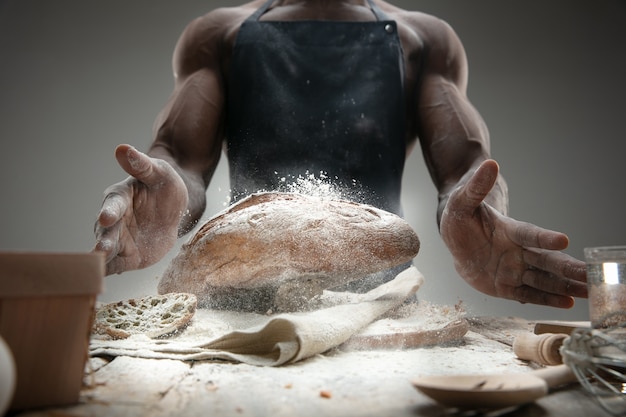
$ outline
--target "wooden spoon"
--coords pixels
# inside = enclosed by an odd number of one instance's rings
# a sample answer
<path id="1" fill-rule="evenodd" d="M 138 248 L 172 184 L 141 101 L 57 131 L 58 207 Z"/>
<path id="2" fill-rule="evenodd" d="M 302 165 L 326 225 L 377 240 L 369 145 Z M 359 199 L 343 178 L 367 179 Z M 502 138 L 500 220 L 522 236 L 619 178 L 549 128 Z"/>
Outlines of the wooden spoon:
<path id="1" fill-rule="evenodd" d="M 576 381 L 576 377 L 566 364 L 543 368 L 532 372 L 501 375 L 459 375 L 427 376 L 412 381 L 414 386 L 421 392 L 445 406 L 469 409 L 485 409 L 506 408 L 531 402 L 546 395 L 550 389 Z"/>

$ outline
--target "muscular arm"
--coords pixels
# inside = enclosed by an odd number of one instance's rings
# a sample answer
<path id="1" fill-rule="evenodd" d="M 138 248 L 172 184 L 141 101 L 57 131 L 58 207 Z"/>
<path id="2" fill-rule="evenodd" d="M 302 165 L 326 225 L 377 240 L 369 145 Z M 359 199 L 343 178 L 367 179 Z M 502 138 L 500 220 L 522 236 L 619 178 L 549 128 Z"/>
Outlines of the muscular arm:
<path id="1" fill-rule="evenodd" d="M 147 155 L 128 145 L 120 145 L 116 150 L 116 159 L 129 177 L 107 188 L 104 200 L 95 225 L 96 244 L 94 249 L 106 253 L 106 274 L 120 273 L 129 270 L 145 268 L 160 260 L 175 244 L 177 237 L 190 230 L 200 217 L 205 207 L 205 190 L 219 160 L 221 149 L 221 125 L 223 116 L 224 88 L 220 70 L 219 41 L 220 25 L 214 24 L 211 14 L 190 24 L 181 37 L 174 58 L 175 86 L 171 97 L 155 123 L 155 139 Z"/>
<path id="2" fill-rule="evenodd" d="M 452 254 L 458 274 L 474 288 L 489 295 L 531 303 L 567 308 L 574 304 L 573 297 L 586 297 L 585 270 L 584 263 L 561 252 L 568 246 L 568 237 L 562 233 L 546 229 L 508 217 L 508 203 L 506 183 L 500 175 L 497 163 L 490 159 L 488 131 L 482 119 L 466 97 L 467 69 L 465 54 L 458 38 L 446 24 L 430 20 L 427 27 L 421 79 L 418 91 L 417 116 L 421 146 L 434 182 L 439 192 L 438 218 L 442 239 Z"/>
<path id="3" fill-rule="evenodd" d="M 179 173 L 186 185 L 189 197 L 188 214 L 183 217 L 179 230 L 179 236 L 189 231 L 201 216 L 206 206 L 205 192 L 220 158 L 221 151 L 224 96 L 224 83 L 222 77 L 220 63 L 220 44 L 219 33 L 209 27 L 214 23 L 212 17 L 205 17 L 194 21 L 186 29 L 179 40 L 174 55 L 174 73 L 175 83 L 174 90 L 166 105 L 157 118 L 154 128 L 155 134 L 154 141 L 148 152 L 150 156 L 166 160 Z"/>
<path id="4" fill-rule="evenodd" d="M 484 161 L 490 158 L 489 132 L 482 118 L 470 102 L 466 96 L 468 73 L 465 52 L 458 38 L 449 26 L 438 20 L 431 28 L 429 34 L 433 37 L 425 51 L 423 71 L 419 91 L 416 116 L 418 121 L 420 142 L 426 163 L 439 193 L 439 204 L 437 213 L 438 223 L 452 190 L 467 181 L 473 171 Z M 496 185 L 485 201 L 504 215 L 508 213 L 508 199 L 506 183 L 499 174 Z"/>

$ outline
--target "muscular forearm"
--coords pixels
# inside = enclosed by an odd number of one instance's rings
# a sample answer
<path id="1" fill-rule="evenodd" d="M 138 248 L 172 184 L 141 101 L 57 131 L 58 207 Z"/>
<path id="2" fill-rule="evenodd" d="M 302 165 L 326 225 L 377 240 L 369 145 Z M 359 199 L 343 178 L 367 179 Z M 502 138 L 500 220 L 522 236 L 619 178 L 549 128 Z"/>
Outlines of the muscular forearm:
<path id="1" fill-rule="evenodd" d="M 206 190 L 221 157 L 222 148 L 221 131 L 223 99 L 224 95 L 220 75 L 215 71 L 203 67 L 199 69 L 178 68 L 175 90 L 156 120 L 154 126 L 154 141 L 149 151 L 151 156 L 165 160 L 172 166 L 184 181 L 188 195 L 188 205 L 179 225 L 179 236 L 186 234 L 196 225 L 206 208 Z"/>

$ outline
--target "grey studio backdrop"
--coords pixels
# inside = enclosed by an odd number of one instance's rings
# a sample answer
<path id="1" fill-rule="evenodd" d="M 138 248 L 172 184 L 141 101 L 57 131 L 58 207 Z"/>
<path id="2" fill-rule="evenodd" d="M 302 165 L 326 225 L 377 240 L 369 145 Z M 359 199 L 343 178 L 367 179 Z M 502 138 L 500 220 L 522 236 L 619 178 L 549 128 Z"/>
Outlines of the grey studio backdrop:
<path id="1" fill-rule="evenodd" d="M 237 6 L 236 0 L 0 0 L 0 181 L 1 187 L 0 250 L 87 251 L 93 247 L 93 225 L 105 187 L 125 177 L 112 155 L 117 143 L 130 143 L 143 150 L 150 144 L 152 123 L 172 89 L 171 55 L 178 36 L 188 21 L 218 6 Z M 580 1 L 564 0 L 542 1 L 462 0 L 397 1 L 397 6 L 432 13 L 451 23 L 463 41 L 470 61 L 470 97 L 490 127 L 493 153 L 509 183 L 512 217 L 569 233 L 571 244 L 566 253 L 581 258 L 584 246 L 626 244 L 624 176 L 626 65 L 626 3 L 616 0 Z M 422 248 L 415 263 L 427 278 L 419 297 L 439 303 L 454 304 L 462 301 L 472 315 L 515 315 L 533 319 L 587 319 L 587 303 L 581 299 L 572 310 L 556 310 L 492 298 L 474 291 L 456 275 L 450 257 L 440 239 L 435 224 L 436 194 L 417 148 L 408 161 L 404 182 L 404 204 L 407 218 L 421 236 Z M 154 267 L 106 278 L 102 301 L 111 301 L 154 293 L 159 276 L 178 248 Z M 223 158 L 208 193 L 207 218 L 224 208 L 228 193 L 227 166 Z"/>

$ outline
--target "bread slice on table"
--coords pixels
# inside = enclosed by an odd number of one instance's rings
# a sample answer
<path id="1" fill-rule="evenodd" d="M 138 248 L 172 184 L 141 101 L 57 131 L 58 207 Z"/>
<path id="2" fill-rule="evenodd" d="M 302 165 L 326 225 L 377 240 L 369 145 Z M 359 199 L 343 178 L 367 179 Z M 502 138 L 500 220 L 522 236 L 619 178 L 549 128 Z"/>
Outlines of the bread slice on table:
<path id="1" fill-rule="evenodd" d="M 260 298 L 287 283 L 300 282 L 314 283 L 303 290 L 316 292 L 409 262 L 418 254 L 420 243 L 417 234 L 405 220 L 396 215 L 365 204 L 295 193 L 267 192 L 250 195 L 209 220 L 182 246 L 180 251 L 172 260 L 161 278 L 158 288 L 159 293 L 184 292 L 196 294 L 200 304 L 209 306 L 217 297 L 234 297 L 246 293 Z"/>
<path id="2" fill-rule="evenodd" d="M 115 339 L 123 339 L 135 334 L 143 334 L 151 338 L 157 338 L 171 335 L 183 329 L 189 324 L 195 313 L 197 305 L 197 298 L 194 294 L 186 293 L 171 293 L 162 295 L 152 295 L 141 298 L 127 300 L 103 305 L 97 308 L 92 333 L 110 336 Z"/>

